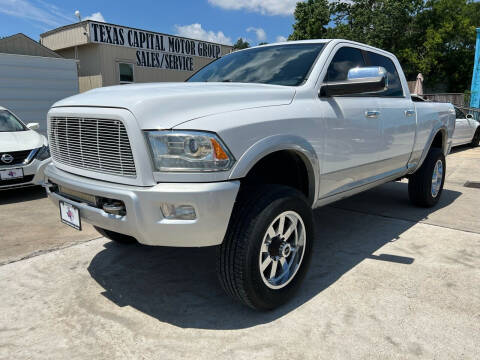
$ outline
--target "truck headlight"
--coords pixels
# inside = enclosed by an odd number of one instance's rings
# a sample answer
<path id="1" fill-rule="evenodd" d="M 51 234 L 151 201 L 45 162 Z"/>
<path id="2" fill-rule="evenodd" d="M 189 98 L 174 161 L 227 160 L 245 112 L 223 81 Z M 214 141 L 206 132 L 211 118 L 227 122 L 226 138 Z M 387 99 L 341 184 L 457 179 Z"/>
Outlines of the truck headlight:
<path id="1" fill-rule="evenodd" d="M 232 166 L 234 162 L 234 158 L 218 136 L 212 133 L 193 131 L 146 131 L 146 136 L 148 140 L 150 147 L 154 165 L 157 171 L 186 172 L 201 172 L 224 171 L 229 170 Z"/>
<path id="2" fill-rule="evenodd" d="M 50 151 L 48 145 L 44 146 L 42 146 L 38 151 L 36 155 L 36 158 L 41 161 L 45 160 L 51 157 Z"/>

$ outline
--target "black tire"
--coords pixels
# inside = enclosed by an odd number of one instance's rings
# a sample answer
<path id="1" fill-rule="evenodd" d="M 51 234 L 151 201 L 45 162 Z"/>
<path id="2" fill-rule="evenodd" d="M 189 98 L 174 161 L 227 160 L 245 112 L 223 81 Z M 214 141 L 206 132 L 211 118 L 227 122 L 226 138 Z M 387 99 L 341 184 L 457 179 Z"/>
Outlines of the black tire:
<path id="1" fill-rule="evenodd" d="M 137 241 L 135 238 L 124 234 L 122 234 L 108 230 L 95 226 L 93 227 L 103 236 L 113 241 L 118 243 L 127 244 L 136 243 Z"/>
<path id="2" fill-rule="evenodd" d="M 441 149 L 437 148 L 431 148 L 425 160 L 420 169 L 409 177 L 408 189 L 410 201 L 414 204 L 421 207 L 431 207 L 437 204 L 442 194 L 445 179 L 446 167 L 445 157 Z M 441 161 L 443 166 L 443 173 L 440 188 L 436 196 L 432 196 L 432 178 L 435 167 L 438 161 Z"/>
<path id="3" fill-rule="evenodd" d="M 470 144 L 471 147 L 478 147 L 480 143 L 480 127 L 478 127 L 473 138 L 471 143 Z"/>
<path id="4" fill-rule="evenodd" d="M 263 185 L 242 189 L 238 196 L 224 241 L 218 250 L 217 263 L 217 271 L 221 285 L 227 294 L 249 307 L 260 310 L 267 310 L 275 308 L 288 301 L 293 295 L 305 276 L 310 260 L 314 235 L 312 210 L 305 197 L 302 193 L 290 187 L 275 185 Z M 265 284 L 261 274 L 259 260 L 261 248 L 267 230 L 272 223 L 279 215 L 289 211 L 299 215 L 303 223 L 305 231 L 305 240 L 303 258 L 299 263 L 298 269 L 286 284 L 281 289 L 272 289 Z"/>

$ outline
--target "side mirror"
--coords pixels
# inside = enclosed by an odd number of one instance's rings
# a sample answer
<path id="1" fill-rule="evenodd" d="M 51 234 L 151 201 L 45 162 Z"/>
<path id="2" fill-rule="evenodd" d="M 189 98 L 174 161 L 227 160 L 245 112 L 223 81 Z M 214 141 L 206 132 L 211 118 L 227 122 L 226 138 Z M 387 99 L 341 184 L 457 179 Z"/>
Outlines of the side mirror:
<path id="1" fill-rule="evenodd" d="M 382 67 L 362 67 L 350 69 L 348 73 L 347 80 L 336 82 L 329 82 L 322 85 L 320 89 L 319 96 L 324 97 L 328 97 L 340 95 L 346 95 L 381 92 L 388 89 L 388 84 L 387 71 Z"/>
<path id="2" fill-rule="evenodd" d="M 475 117 L 471 114 L 467 114 L 466 117 L 466 119 L 473 120 L 474 118 Z"/>
<path id="3" fill-rule="evenodd" d="M 39 123 L 29 123 L 26 125 L 28 129 L 33 130 L 38 130 L 40 127 Z"/>

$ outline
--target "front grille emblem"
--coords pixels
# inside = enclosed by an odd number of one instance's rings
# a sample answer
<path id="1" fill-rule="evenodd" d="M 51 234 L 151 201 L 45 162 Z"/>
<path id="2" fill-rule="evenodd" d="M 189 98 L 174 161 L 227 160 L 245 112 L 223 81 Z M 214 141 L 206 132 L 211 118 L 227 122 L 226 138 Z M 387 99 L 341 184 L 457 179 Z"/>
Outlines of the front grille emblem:
<path id="1" fill-rule="evenodd" d="M 14 158 L 12 155 L 8 154 L 3 154 L 0 159 L 4 164 L 11 164 L 13 162 Z"/>

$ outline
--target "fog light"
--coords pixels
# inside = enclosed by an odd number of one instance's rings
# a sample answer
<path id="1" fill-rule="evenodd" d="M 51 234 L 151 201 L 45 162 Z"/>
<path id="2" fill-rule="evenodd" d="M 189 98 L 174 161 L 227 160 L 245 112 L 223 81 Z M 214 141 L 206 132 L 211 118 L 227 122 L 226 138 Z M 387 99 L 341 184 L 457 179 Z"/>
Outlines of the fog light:
<path id="1" fill-rule="evenodd" d="M 178 205 L 166 203 L 162 203 L 160 207 L 163 215 L 166 219 L 173 220 L 196 220 L 196 213 L 194 207 L 189 205 Z"/>

